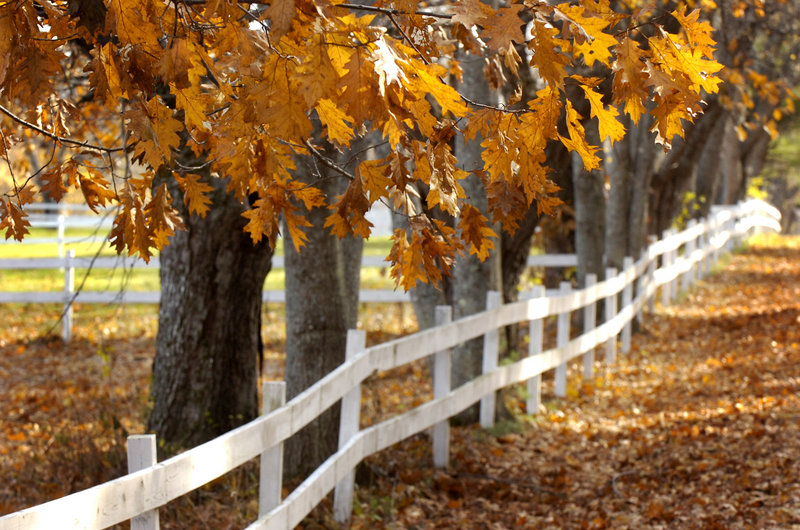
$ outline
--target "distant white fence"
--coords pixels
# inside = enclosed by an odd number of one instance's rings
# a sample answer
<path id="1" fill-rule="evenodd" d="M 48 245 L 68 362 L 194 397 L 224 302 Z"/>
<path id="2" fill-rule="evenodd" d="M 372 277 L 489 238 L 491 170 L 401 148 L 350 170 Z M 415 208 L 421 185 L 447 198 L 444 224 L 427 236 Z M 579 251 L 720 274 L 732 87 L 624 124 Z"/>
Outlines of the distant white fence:
<path id="1" fill-rule="evenodd" d="M 117 256 L 111 257 L 76 257 L 70 251 L 64 252 L 64 244 L 90 241 L 99 242 L 105 239 L 104 233 L 86 237 L 65 237 L 67 229 L 75 227 L 105 227 L 104 222 L 110 226 L 110 217 L 104 217 L 105 221 L 94 215 L 85 215 L 89 208 L 69 205 L 33 205 L 35 213 L 31 216 L 32 226 L 56 228 L 58 235 L 52 238 L 26 238 L 22 243 L 14 242 L 9 244 L 59 244 L 59 257 L 15 258 L 0 258 L 0 270 L 54 270 L 63 275 L 63 289 L 59 291 L 0 291 L 0 303 L 63 303 L 62 338 L 66 342 L 70 340 L 73 323 L 73 305 L 77 303 L 88 304 L 158 304 L 160 300 L 160 291 L 137 291 L 123 290 L 105 291 L 75 290 L 76 270 L 97 269 L 158 269 L 160 265 L 158 257 L 153 257 L 148 264 L 142 260 Z M 410 302 L 409 293 L 388 289 L 362 289 L 359 294 L 359 301 L 365 303 Z M 528 267 L 573 267 L 578 264 L 575 255 L 557 254 L 533 256 L 528 257 Z M 285 290 L 264 290 L 263 302 L 285 303 Z M 389 266 L 382 256 L 363 256 L 362 267 L 380 268 Z M 284 256 L 272 256 L 272 269 L 284 269 Z M 62 207 L 57 212 L 47 208 Z"/>
<path id="2" fill-rule="evenodd" d="M 414 434 L 431 428 L 434 466 L 443 467 L 448 465 L 449 431 L 447 419 L 480 400 L 482 427 L 493 425 L 495 391 L 510 385 L 526 382 L 529 390 L 528 411 L 538 411 L 541 374 L 555 369 L 555 395 L 566 396 L 567 365 L 570 360 L 583 355 L 583 377 L 593 377 L 595 348 L 603 346 L 607 361 L 614 362 L 619 341 L 623 354 L 630 348 L 631 322 L 647 305 L 652 305 L 659 287 L 664 304 L 672 302 L 680 286 L 685 288 L 708 272 L 721 251 L 754 229 L 780 230 L 778 210 L 762 202 L 752 201 L 732 207 L 716 208 L 708 218 L 680 232 L 667 231 L 662 239 L 650 245 L 638 262 L 628 258 L 622 271 L 607 269 L 605 282 L 589 276 L 586 288 L 574 292 L 565 282 L 557 295 L 545 296 L 540 290 L 523 301 L 499 306 L 499 294 L 490 294 L 486 311 L 451 322 L 450 307 L 437 308 L 437 327 L 366 349 L 364 332 L 352 330 L 348 336 L 346 362 L 285 405 L 283 383 L 266 383 L 264 391 L 264 415 L 215 439 L 156 464 L 154 435 L 137 436 L 129 438 L 129 474 L 98 486 L 0 518 L 0 530 L 26 530 L 36 528 L 105 528 L 132 518 L 132 529 L 158 529 L 158 508 L 261 455 L 259 517 L 247 528 L 286 529 L 294 527 L 334 488 L 334 518 L 343 523 L 351 514 L 355 467 L 361 460 Z M 374 372 L 391 369 L 433 355 L 433 400 L 363 430 L 359 429 L 360 384 Z M 282 443 L 340 399 L 342 408 L 339 449 L 288 496 L 281 499 Z M 450 349 L 460 343 L 484 335 L 484 374 L 457 388 L 450 388 Z M 512 364 L 498 366 L 498 330 L 505 326 L 527 321 L 531 329 L 528 356 Z M 557 317 L 557 347 L 542 352 L 542 320 L 553 315 Z M 578 310 L 584 314 L 584 331 L 579 337 L 570 338 L 570 315 Z M 606 321 L 596 325 L 596 307 L 603 302 Z"/>

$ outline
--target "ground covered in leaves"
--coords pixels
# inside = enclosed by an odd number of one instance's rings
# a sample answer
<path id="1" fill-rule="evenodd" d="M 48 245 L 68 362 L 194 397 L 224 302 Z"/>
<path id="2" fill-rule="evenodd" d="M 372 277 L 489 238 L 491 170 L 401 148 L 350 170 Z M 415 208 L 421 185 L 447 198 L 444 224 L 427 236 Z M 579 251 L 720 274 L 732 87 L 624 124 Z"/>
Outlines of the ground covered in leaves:
<path id="1" fill-rule="evenodd" d="M 508 391 L 505 399 L 518 416 L 487 433 L 471 427 L 453 429 L 450 468 L 432 470 L 430 441 L 424 433 L 370 458 L 360 469 L 353 528 L 800 528 L 800 238 L 770 239 L 732 257 L 726 267 L 698 284 L 678 303 L 645 316 L 641 332 L 634 335 L 632 351 L 608 367 L 599 352 L 595 380 L 581 381 L 577 367 L 571 373 L 567 399 L 553 399 L 549 378 L 545 377 L 544 409 L 535 415 L 524 415 L 521 391 Z M 124 433 L 141 431 L 147 408 L 147 391 L 154 323 L 144 310 L 129 308 L 116 318 L 88 313 L 77 340 L 67 347 L 40 334 L 51 317 L 29 308 L 21 312 L 1 308 L 0 321 L 0 513 L 7 513 L 124 473 Z M 245 467 L 161 510 L 163 528 L 239 528 L 256 518 L 256 467 Z M 381 374 L 366 384 L 364 406 L 365 422 L 430 398 L 425 366 L 417 363 L 394 374 Z M 391 306 L 362 321 L 376 342 L 384 339 L 380 328 L 407 333 L 410 314 Z M 302 524 L 306 528 L 336 528 L 324 503 Z M 280 333 L 276 326 L 266 367 L 277 375 L 281 374 Z"/>

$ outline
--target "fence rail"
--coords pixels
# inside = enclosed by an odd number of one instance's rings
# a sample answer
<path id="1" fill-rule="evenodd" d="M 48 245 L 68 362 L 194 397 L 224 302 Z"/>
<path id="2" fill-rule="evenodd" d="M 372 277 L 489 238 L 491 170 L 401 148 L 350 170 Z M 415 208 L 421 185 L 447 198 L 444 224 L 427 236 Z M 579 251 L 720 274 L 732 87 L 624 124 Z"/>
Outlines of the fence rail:
<path id="1" fill-rule="evenodd" d="M 63 276 L 63 289 L 59 291 L 0 291 L 0 303 L 54 303 L 63 304 L 62 339 L 67 341 L 71 335 L 72 323 L 71 307 L 76 303 L 91 304 L 158 304 L 160 300 L 160 291 L 136 291 L 124 290 L 106 291 L 74 290 L 74 279 L 78 271 L 90 269 L 158 269 L 160 265 L 159 257 L 152 257 L 148 264 L 141 260 L 117 256 L 111 257 L 77 257 L 69 250 L 64 257 L 16 258 L 0 258 L 0 270 L 59 270 Z M 359 301 L 363 303 L 391 303 L 410 302 L 411 298 L 408 293 L 389 289 L 361 289 L 359 295 Z M 576 255 L 566 254 L 545 255 L 529 256 L 527 263 L 528 267 L 573 267 L 578 265 Z M 264 303 L 285 303 L 286 295 L 284 290 L 264 290 L 262 297 Z M 362 256 L 362 268 L 372 267 L 377 268 L 388 267 L 388 263 L 381 256 Z M 272 269 L 285 269 L 283 256 L 272 256 Z"/>
<path id="2" fill-rule="evenodd" d="M 604 281 L 588 278 L 586 288 L 574 291 L 564 284 L 558 294 L 546 296 L 540 291 L 520 302 L 496 306 L 491 295 L 486 311 L 448 323 L 449 309 L 439 308 L 437 327 L 366 349 L 363 332 L 353 330 L 348 334 L 346 362 L 284 405 L 284 383 L 266 383 L 264 415 L 215 439 L 157 464 L 148 451 L 154 444 L 154 436 L 129 441 L 130 474 L 92 488 L 0 518 L 0 530 L 25 530 L 35 528 L 104 528 L 131 519 L 134 528 L 158 528 L 157 508 L 203 485 L 255 457 L 261 455 L 259 517 L 248 528 L 286 529 L 294 527 L 334 488 L 334 517 L 341 522 L 350 518 L 355 466 L 365 457 L 433 426 L 434 466 L 446 466 L 450 431 L 445 427 L 447 419 L 479 401 L 491 399 L 496 391 L 511 384 L 527 382 L 531 393 L 528 403 L 531 411 L 540 400 L 540 375 L 550 370 L 560 370 L 566 379 L 568 361 L 584 355 L 584 377 L 592 377 L 594 349 L 605 344 L 606 359 L 614 361 L 619 337 L 623 354 L 629 347 L 631 320 L 653 301 L 660 287 L 664 303 L 674 300 L 679 282 L 685 286 L 709 271 L 719 254 L 753 229 L 780 230 L 778 211 L 762 202 L 754 201 L 715 210 L 710 216 L 681 232 L 667 231 L 662 239 L 650 245 L 637 262 L 627 258 L 623 271 L 608 270 Z M 363 430 L 358 429 L 361 383 L 372 373 L 397 367 L 433 355 L 435 359 L 433 373 L 434 400 Z M 282 443 L 340 399 L 342 408 L 339 449 L 286 498 L 280 499 Z M 449 388 L 450 349 L 463 341 L 484 336 L 484 374 L 457 388 Z M 529 355 L 513 364 L 497 367 L 497 332 L 502 326 L 529 321 L 531 336 Z M 558 346 L 542 352 L 541 320 L 552 315 L 559 318 Z M 583 311 L 587 327 L 579 337 L 569 339 L 568 324 L 572 312 Z M 596 326 L 594 310 L 600 302 L 606 306 L 606 320 Z M 493 407 L 484 406 L 481 422 L 485 428 L 493 423 Z M 564 395 L 566 387 L 556 384 L 556 394 Z"/>

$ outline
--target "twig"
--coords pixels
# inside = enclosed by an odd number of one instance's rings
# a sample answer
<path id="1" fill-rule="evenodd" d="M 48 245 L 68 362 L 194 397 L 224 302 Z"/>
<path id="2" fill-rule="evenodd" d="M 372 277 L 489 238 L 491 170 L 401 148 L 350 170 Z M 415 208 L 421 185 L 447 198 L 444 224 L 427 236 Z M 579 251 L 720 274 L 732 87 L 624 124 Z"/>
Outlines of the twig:
<path id="1" fill-rule="evenodd" d="M 355 176 L 334 162 L 328 157 L 323 154 L 312 145 L 308 139 L 304 139 L 304 143 L 307 149 L 324 165 L 330 169 L 350 180 L 355 180 Z"/>
<path id="2" fill-rule="evenodd" d="M 612 489 L 615 495 L 629 502 L 630 502 L 625 496 L 621 494 L 617 488 L 616 481 L 621 477 L 635 474 L 639 473 L 635 470 L 630 470 L 623 472 L 621 472 L 612 477 L 611 481 Z"/>
<path id="3" fill-rule="evenodd" d="M 19 124 L 25 127 L 35 131 L 42 135 L 61 143 L 68 144 L 80 147 L 92 149 L 108 153 L 124 151 L 124 147 L 116 148 L 110 148 L 93 144 L 87 141 L 82 142 L 57 135 L 23 119 L 12 112 L 4 106 L 0 105 L 0 111 Z"/>

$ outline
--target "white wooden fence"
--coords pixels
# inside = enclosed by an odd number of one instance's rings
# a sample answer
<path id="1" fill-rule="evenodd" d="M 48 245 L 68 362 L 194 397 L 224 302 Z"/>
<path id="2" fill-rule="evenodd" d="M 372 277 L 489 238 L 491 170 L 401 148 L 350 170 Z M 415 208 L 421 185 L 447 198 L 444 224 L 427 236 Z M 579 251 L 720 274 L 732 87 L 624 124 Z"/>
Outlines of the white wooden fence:
<path id="1" fill-rule="evenodd" d="M 488 310 L 451 322 L 450 308 L 437 309 L 437 327 L 366 349 L 364 332 L 353 330 L 348 334 L 346 362 L 285 405 L 283 383 L 266 383 L 262 416 L 211 441 L 157 464 L 155 460 L 155 436 L 148 435 L 129 438 L 129 474 L 98 486 L 0 518 L 0 530 L 18 530 L 38 528 L 105 528 L 132 518 L 132 528 L 158 528 L 158 508 L 260 455 L 259 517 L 248 528 L 288 529 L 294 527 L 334 488 L 334 516 L 340 522 L 350 518 L 355 467 L 363 458 L 431 427 L 434 466 L 448 466 L 448 418 L 481 400 L 481 426 L 492 426 L 494 392 L 509 385 L 526 382 L 529 388 L 528 411 L 538 410 L 541 374 L 556 369 L 555 394 L 565 396 L 568 361 L 583 355 L 583 377 L 593 377 L 594 349 L 603 345 L 608 362 L 615 360 L 619 340 L 622 354 L 629 349 L 631 322 L 646 304 L 652 307 L 658 287 L 667 304 L 677 295 L 678 284 L 685 288 L 708 272 L 719 254 L 753 229 L 780 230 L 778 211 L 757 200 L 730 207 L 716 208 L 708 218 L 680 232 L 667 231 L 661 240 L 654 242 L 637 262 L 628 258 L 621 273 L 609 268 L 604 281 L 588 278 L 587 287 L 573 292 L 567 283 L 554 296 L 545 296 L 541 289 L 518 303 L 499 305 L 496 293 L 489 297 Z M 373 372 L 391 369 L 433 355 L 434 399 L 404 413 L 360 431 L 360 384 Z M 286 498 L 281 499 L 282 443 L 340 399 L 342 410 L 339 449 Z M 449 388 L 450 349 L 463 341 L 484 336 L 484 374 L 456 389 Z M 530 327 L 529 355 L 513 364 L 497 367 L 497 337 L 500 327 L 527 321 Z M 558 316 L 557 347 L 542 352 L 542 320 Z M 571 312 L 583 312 L 585 328 L 581 335 L 570 339 L 569 326 Z M 606 320 L 596 326 L 596 304 L 604 303 Z"/>
<path id="2" fill-rule="evenodd" d="M 160 300 L 160 291 L 137 291 L 123 290 L 105 291 L 75 290 L 75 276 L 89 269 L 159 269 L 159 257 L 153 257 L 148 264 L 141 260 L 118 256 L 110 257 L 75 257 L 74 252 L 68 250 L 62 257 L 12 258 L 0 258 L 0 270 L 50 270 L 63 276 L 63 289 L 59 291 L 0 291 L 0 303 L 55 303 L 63 305 L 62 318 L 62 339 L 66 342 L 70 341 L 73 324 L 73 305 L 78 303 L 87 304 L 158 304 Z M 362 289 L 359 294 L 359 301 L 365 303 L 410 302 L 410 296 L 405 292 L 387 289 Z M 567 254 L 529 256 L 528 267 L 573 267 L 577 265 L 576 256 Z M 385 268 L 389 265 L 381 256 L 362 256 L 362 267 Z M 263 302 L 285 303 L 285 290 L 264 290 Z M 58 238 L 35 238 L 30 244 L 59 242 L 59 244 L 85 240 L 85 238 L 65 238 L 62 233 Z M 272 256 L 272 269 L 284 269 L 284 256 Z M 62 231 L 64 226 L 63 215 L 58 222 Z M 5 285 L 0 281 L 0 290 Z M 100 241 L 105 238 L 98 235 Z"/>

